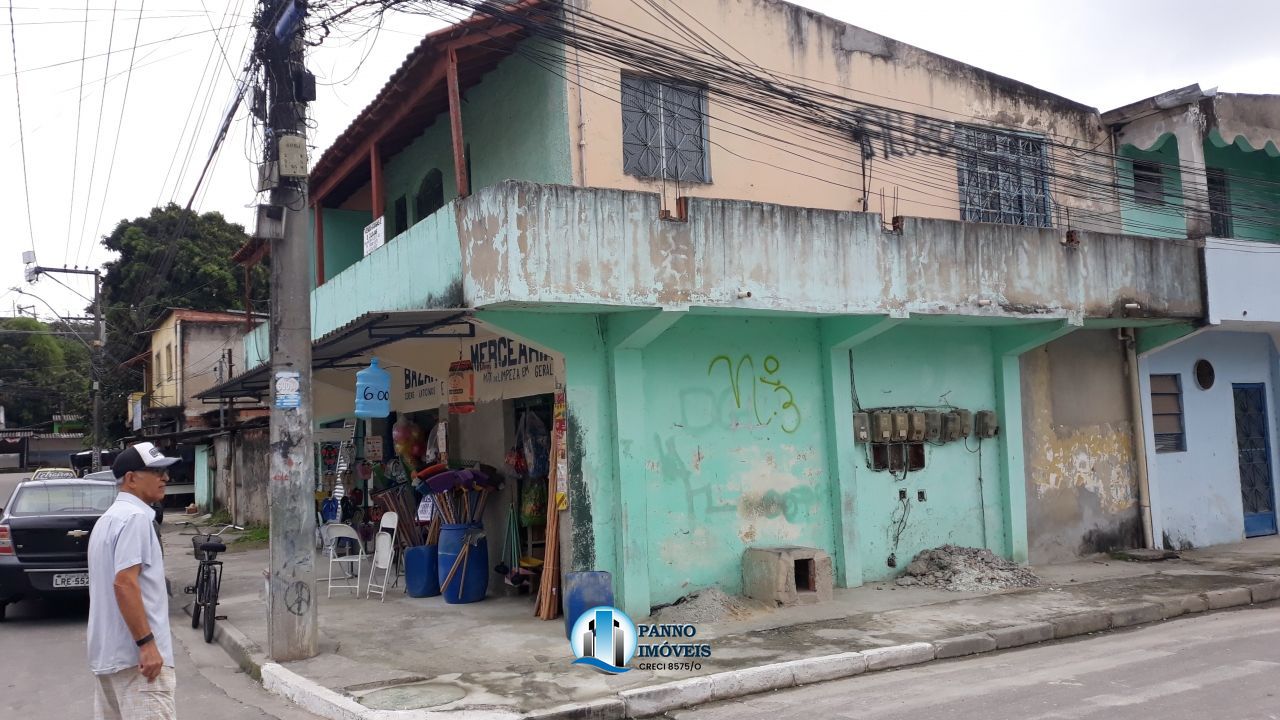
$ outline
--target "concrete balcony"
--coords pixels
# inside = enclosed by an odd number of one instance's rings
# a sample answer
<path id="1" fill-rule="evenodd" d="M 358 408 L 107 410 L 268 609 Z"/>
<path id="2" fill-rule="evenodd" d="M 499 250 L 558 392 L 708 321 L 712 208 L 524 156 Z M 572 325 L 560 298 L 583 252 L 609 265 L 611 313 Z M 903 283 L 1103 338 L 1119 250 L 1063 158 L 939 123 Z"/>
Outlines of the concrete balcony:
<path id="1" fill-rule="evenodd" d="M 698 306 L 752 314 L 782 312 L 821 315 L 940 315 L 985 318 L 1084 319 L 1195 318 L 1203 316 L 1199 249 L 1188 241 L 1081 232 L 1069 239 L 1064 230 L 903 218 L 897 231 L 884 228 L 879 215 L 723 200 L 689 200 L 687 221 L 663 220 L 658 196 L 654 194 L 507 181 L 451 203 L 314 291 L 313 336 L 318 338 L 369 311 L 451 308 L 567 306 L 583 309 Z"/>

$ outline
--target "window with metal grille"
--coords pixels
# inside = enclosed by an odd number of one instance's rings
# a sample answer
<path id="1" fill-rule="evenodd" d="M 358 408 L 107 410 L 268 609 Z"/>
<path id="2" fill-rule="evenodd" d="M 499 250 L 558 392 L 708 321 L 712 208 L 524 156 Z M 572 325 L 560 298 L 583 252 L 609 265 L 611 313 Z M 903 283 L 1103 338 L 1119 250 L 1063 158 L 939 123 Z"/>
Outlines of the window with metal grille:
<path id="1" fill-rule="evenodd" d="M 1134 201 L 1138 204 L 1148 206 L 1158 206 L 1165 204 L 1164 179 L 1163 167 L 1158 163 L 1147 161 L 1136 160 L 1132 162 L 1133 186 Z"/>
<path id="2" fill-rule="evenodd" d="M 1214 237 L 1228 238 L 1233 236 L 1232 212 L 1228 180 L 1225 170 L 1210 167 L 1207 171 L 1207 188 L 1211 218 L 1211 231 Z"/>
<path id="3" fill-rule="evenodd" d="M 958 127 L 956 136 L 960 143 L 957 161 L 962 220 L 969 222 L 983 222 L 1042 227 L 1052 227 L 1048 180 L 1048 160 L 1044 141 L 1038 137 L 969 127 Z"/>
<path id="4" fill-rule="evenodd" d="M 644 178 L 656 178 L 692 182 L 710 182 L 706 93 L 702 88 L 623 73 L 622 79 L 623 165 L 626 174 Z"/>
<path id="5" fill-rule="evenodd" d="M 1150 387 L 1155 445 L 1156 452 L 1180 452 L 1186 450 L 1181 384 L 1179 374 L 1153 374 L 1150 378 Z"/>

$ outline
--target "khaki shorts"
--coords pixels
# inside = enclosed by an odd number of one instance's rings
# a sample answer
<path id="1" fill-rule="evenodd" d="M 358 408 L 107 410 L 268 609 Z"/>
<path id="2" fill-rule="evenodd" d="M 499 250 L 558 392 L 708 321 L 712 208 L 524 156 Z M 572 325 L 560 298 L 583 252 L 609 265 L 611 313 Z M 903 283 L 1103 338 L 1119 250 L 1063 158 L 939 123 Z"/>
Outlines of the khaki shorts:
<path id="1" fill-rule="evenodd" d="M 132 668 L 108 675 L 97 675 L 93 720 L 176 720 L 175 688 L 176 676 L 173 667 L 162 667 L 159 676 L 149 683 L 138 668 Z"/>

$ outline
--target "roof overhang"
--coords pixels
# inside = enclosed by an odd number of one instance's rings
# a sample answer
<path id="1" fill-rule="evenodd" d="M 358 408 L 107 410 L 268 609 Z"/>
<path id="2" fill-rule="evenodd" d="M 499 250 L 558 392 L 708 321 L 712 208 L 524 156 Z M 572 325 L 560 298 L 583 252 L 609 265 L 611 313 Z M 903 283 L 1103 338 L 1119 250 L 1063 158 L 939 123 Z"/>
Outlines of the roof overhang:
<path id="1" fill-rule="evenodd" d="M 376 312 L 367 313 L 314 341 L 312 348 L 312 371 L 355 366 L 363 355 L 387 344 L 408 339 L 453 339 L 475 337 L 475 326 L 470 319 L 471 309 L 449 309 Z M 270 363 L 263 363 L 196 396 L 207 403 L 236 398 L 263 398 L 270 392 Z"/>

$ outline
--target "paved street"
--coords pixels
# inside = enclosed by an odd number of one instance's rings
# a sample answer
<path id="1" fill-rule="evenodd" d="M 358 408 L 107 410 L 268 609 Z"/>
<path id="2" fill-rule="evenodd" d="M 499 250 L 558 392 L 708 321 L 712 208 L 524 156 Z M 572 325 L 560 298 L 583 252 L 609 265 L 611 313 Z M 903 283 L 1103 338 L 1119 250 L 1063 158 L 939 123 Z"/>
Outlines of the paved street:
<path id="1" fill-rule="evenodd" d="M 1180 620 L 1144 628 L 962 660 L 941 662 L 894 672 L 876 673 L 841 681 L 751 697 L 669 714 L 676 720 L 858 718 L 888 720 L 934 718 L 961 720 L 1023 719 L 1027 720 L 1149 718 L 1168 720 L 1230 718 L 1234 720 L 1275 719 L 1280 715 L 1280 607 L 1268 606 Z"/>
<path id="2" fill-rule="evenodd" d="M 26 601 L 8 608 L 8 621 L 0 625 L 0 717 L 28 720 L 60 720 L 92 717 L 93 680 L 86 667 L 84 635 L 88 603 L 39 604 Z M 264 690 L 236 667 L 218 645 L 208 645 L 191 629 L 185 615 L 175 614 L 171 619 L 174 635 L 178 682 L 178 712 L 182 720 L 268 720 L 315 720 L 312 716 Z"/>

